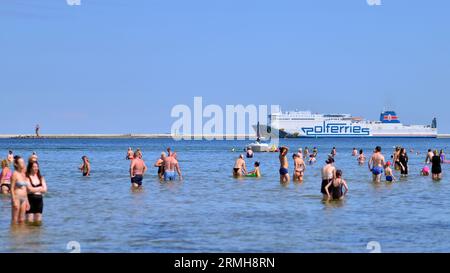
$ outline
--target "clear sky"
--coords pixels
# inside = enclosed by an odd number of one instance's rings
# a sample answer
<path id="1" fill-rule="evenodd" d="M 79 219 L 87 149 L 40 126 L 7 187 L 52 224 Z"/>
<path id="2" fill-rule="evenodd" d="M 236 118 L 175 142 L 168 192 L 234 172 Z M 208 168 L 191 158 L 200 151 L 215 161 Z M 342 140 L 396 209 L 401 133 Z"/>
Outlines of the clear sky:
<path id="1" fill-rule="evenodd" d="M 203 96 L 205 104 L 280 104 L 284 110 L 302 109 L 317 112 L 343 112 L 376 120 L 384 107 L 396 109 L 403 123 L 429 124 L 434 116 L 438 117 L 440 132 L 450 133 L 450 46 L 450 0 L 381 0 L 382 6 L 370 6 L 364 0 L 81 0 L 81 6 L 68 6 L 65 0 L 0 0 L 0 101 L 2 117 L 0 133 L 33 133 L 34 125 L 39 122 L 43 133 L 144 133 L 169 132 L 174 119 L 169 116 L 174 104 L 193 104 L 193 96 Z"/>

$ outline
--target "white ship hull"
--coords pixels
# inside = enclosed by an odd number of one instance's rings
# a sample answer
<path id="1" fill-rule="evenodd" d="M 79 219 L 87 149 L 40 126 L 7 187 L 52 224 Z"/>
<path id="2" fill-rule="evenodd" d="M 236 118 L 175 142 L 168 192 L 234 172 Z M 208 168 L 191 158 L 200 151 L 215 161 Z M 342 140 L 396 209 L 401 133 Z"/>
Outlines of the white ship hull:
<path id="1" fill-rule="evenodd" d="M 437 138 L 438 132 L 435 119 L 432 125 L 403 125 L 393 111 L 381 113 L 380 121 L 369 121 L 358 118 L 354 118 L 347 114 L 337 115 L 328 115 L 312 114 L 309 112 L 276 113 L 269 116 L 269 126 L 260 126 L 261 135 L 265 137 L 278 137 L 282 138 L 309 137 L 315 138 L 328 137 L 396 137 Z"/>

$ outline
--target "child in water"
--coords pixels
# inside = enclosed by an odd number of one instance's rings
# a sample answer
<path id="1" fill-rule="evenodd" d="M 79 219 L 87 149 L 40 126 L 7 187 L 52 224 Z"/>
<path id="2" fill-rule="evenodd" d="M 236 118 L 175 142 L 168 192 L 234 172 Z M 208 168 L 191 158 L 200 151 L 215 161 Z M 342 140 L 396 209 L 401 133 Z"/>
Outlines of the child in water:
<path id="1" fill-rule="evenodd" d="M 255 169 L 247 174 L 246 176 L 249 177 L 259 177 L 257 178 L 261 177 L 260 166 L 260 161 L 259 163 L 258 161 L 254 163 L 254 165 Z"/>
<path id="2" fill-rule="evenodd" d="M 428 166 L 424 166 L 424 167 L 421 172 L 421 175 L 424 176 L 429 176 L 430 172 L 430 168 Z"/>
<path id="3" fill-rule="evenodd" d="M 325 188 L 326 193 L 327 197 L 327 200 L 343 200 L 348 191 L 349 190 L 346 181 L 341 177 L 343 177 L 343 173 L 341 170 L 337 170 L 336 173 L 336 178 L 331 180 Z"/>
<path id="4" fill-rule="evenodd" d="M 392 182 L 396 181 L 395 176 L 394 178 L 393 172 L 390 166 L 391 166 L 391 162 L 389 160 L 385 165 L 385 177 L 387 182 Z"/>

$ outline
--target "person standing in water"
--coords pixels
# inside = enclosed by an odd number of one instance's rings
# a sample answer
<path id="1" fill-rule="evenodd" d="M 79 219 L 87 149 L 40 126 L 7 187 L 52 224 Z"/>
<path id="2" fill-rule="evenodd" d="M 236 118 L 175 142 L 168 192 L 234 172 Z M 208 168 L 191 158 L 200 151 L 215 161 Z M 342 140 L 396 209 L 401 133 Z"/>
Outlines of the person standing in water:
<path id="1" fill-rule="evenodd" d="M 389 160 L 385 165 L 385 178 L 387 182 L 392 182 L 396 181 L 395 176 L 394 178 L 393 172 L 391 168 L 391 163 Z"/>
<path id="2" fill-rule="evenodd" d="M 303 150 L 302 148 L 299 148 L 297 155 L 300 157 L 298 158 L 304 159 Z"/>
<path id="3" fill-rule="evenodd" d="M 1 163 L 0 183 L 0 185 L 2 194 L 9 194 L 11 189 L 11 183 L 10 181 L 12 176 L 12 172 L 10 168 L 7 160 L 2 160 Z"/>
<path id="4" fill-rule="evenodd" d="M 437 149 L 436 151 L 435 149 L 434 154 L 431 160 L 432 166 L 432 179 L 436 181 L 442 179 L 442 174 L 441 159 L 439 155 Z"/>
<path id="5" fill-rule="evenodd" d="M 253 158 L 254 154 L 253 150 L 249 147 L 248 146 L 246 153 L 246 157 L 250 159 L 251 158 Z"/>
<path id="6" fill-rule="evenodd" d="M 336 147 L 333 147 L 331 151 L 331 156 L 334 158 L 337 154 L 337 152 Z"/>
<path id="7" fill-rule="evenodd" d="M 443 149 L 441 149 L 440 152 L 439 157 L 440 155 L 441 163 L 446 163 L 446 157 Z"/>
<path id="8" fill-rule="evenodd" d="M 408 163 L 409 159 L 405 148 L 402 148 L 400 151 L 398 158 L 399 164 L 400 166 L 401 176 L 404 177 L 408 176 Z"/>
<path id="9" fill-rule="evenodd" d="M 8 152 L 7 159 L 10 169 L 12 169 L 14 160 L 14 156 L 13 151 L 9 150 L 11 151 Z"/>
<path id="10" fill-rule="evenodd" d="M 336 178 L 330 181 L 325 188 L 326 193 L 327 195 L 327 199 L 328 201 L 335 200 L 343 200 L 345 196 L 348 192 L 348 187 L 346 182 L 342 177 L 342 171 L 340 170 L 336 170 Z"/>
<path id="11" fill-rule="evenodd" d="M 402 166 L 400 162 L 401 147 L 396 147 L 392 157 L 394 164 L 395 171 L 396 170 L 402 170 Z"/>
<path id="12" fill-rule="evenodd" d="M 365 163 L 366 157 L 364 154 L 363 150 L 361 149 L 360 149 L 358 158 L 357 160 L 359 165 L 363 165 Z"/>
<path id="13" fill-rule="evenodd" d="M 158 168 L 158 176 L 161 181 L 164 177 L 164 172 L 165 174 L 164 167 L 164 161 L 166 157 L 166 153 L 164 152 L 162 152 L 160 157 L 153 166 Z"/>
<path id="14" fill-rule="evenodd" d="M 430 164 L 432 161 L 432 159 L 434 155 L 432 149 L 428 149 L 427 155 L 425 161 L 426 164 Z"/>
<path id="15" fill-rule="evenodd" d="M 127 153 L 126 159 L 129 160 L 133 160 L 134 156 L 134 153 L 131 147 L 129 147 Z"/>
<path id="16" fill-rule="evenodd" d="M 38 157 L 36 152 L 33 152 L 29 159 L 29 162 L 36 162 L 38 161 Z"/>
<path id="17" fill-rule="evenodd" d="M 82 159 L 82 164 L 79 168 L 82 173 L 82 174 L 84 177 L 88 177 L 90 176 L 91 168 L 90 162 L 87 156 L 83 156 Z"/>
<path id="18" fill-rule="evenodd" d="M 286 147 L 284 146 L 280 148 L 280 154 L 279 156 L 280 166 L 279 172 L 280 176 L 280 182 L 283 183 L 288 183 L 290 180 L 289 172 L 288 168 L 289 164 L 288 161 L 287 156 L 289 149 Z"/>
<path id="19" fill-rule="evenodd" d="M 293 180 L 296 181 L 303 182 L 304 172 L 306 168 L 304 161 L 302 158 L 300 158 L 298 154 L 294 154 L 293 156 L 294 164 L 294 169 Z"/>
<path id="20" fill-rule="evenodd" d="M 179 163 L 177 159 L 177 155 L 175 152 L 171 153 L 171 156 L 167 156 L 164 160 L 164 181 L 174 181 L 176 178 L 176 174 L 178 174 L 179 178 L 179 180 L 182 180 L 181 167 L 180 169 Z"/>
<path id="21" fill-rule="evenodd" d="M 261 177 L 260 164 L 260 162 L 256 161 L 254 164 L 254 170 L 250 172 L 249 171 L 247 175 L 245 176 L 249 177 L 254 177 L 258 178 Z"/>
<path id="22" fill-rule="evenodd" d="M 322 176 L 321 193 L 322 193 L 325 200 L 328 199 L 328 195 L 329 195 L 326 190 L 326 186 L 336 178 L 336 169 L 334 165 L 333 165 L 335 161 L 332 157 L 330 157 L 326 160 L 326 164 L 322 169 L 322 173 L 321 171 Z"/>
<path id="23" fill-rule="evenodd" d="M 352 155 L 354 157 L 356 157 L 358 154 L 358 152 L 356 148 L 353 148 Z"/>
<path id="24" fill-rule="evenodd" d="M 42 221 L 42 216 L 44 204 L 43 201 L 43 194 L 47 192 L 47 186 L 45 178 L 41 175 L 38 162 L 36 161 L 30 161 L 27 167 L 26 176 L 30 187 L 36 190 L 35 192 L 28 191 L 28 200 L 30 206 L 26 213 L 27 215 L 27 222 L 32 223 L 40 224 Z"/>
<path id="25" fill-rule="evenodd" d="M 136 151 L 134 155 L 134 159 L 131 161 L 130 168 L 130 178 L 132 186 L 133 189 L 137 189 L 142 187 L 143 178 L 146 171 L 147 171 L 147 167 L 143 159 L 142 160 L 142 155 L 140 151 Z"/>
<path id="26" fill-rule="evenodd" d="M 237 160 L 236 159 L 235 164 L 233 168 L 233 176 L 234 178 L 238 178 L 243 176 L 247 174 L 246 164 L 244 158 L 245 157 L 241 154 Z"/>
<path id="27" fill-rule="evenodd" d="M 26 167 L 23 158 L 19 156 L 15 156 L 14 161 L 14 166 L 15 170 L 11 178 L 11 191 L 12 213 L 12 224 L 16 224 L 25 222 L 26 215 L 26 211 L 30 210 L 30 205 L 28 199 L 28 193 L 34 193 L 42 191 L 42 187 L 32 187 L 28 181 L 26 174 Z"/>
<path id="28" fill-rule="evenodd" d="M 372 172 L 373 176 L 373 181 L 376 182 L 381 182 L 381 177 L 385 163 L 385 158 L 381 153 L 381 147 L 377 146 L 375 149 L 374 153 L 370 159 L 368 163 L 369 170 Z"/>

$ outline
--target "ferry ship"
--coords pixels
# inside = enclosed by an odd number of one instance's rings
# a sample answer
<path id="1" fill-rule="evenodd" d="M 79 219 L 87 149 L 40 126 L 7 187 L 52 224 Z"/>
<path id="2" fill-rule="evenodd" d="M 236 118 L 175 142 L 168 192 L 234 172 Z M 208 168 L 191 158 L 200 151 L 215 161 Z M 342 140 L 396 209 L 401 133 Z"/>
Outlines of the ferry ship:
<path id="1" fill-rule="evenodd" d="M 406 137 L 429 138 L 436 138 L 438 134 L 437 127 L 437 121 L 435 117 L 430 125 L 405 125 L 401 123 L 399 118 L 395 111 L 383 111 L 380 115 L 379 121 L 372 121 L 346 114 L 316 114 L 308 111 L 280 112 L 272 112 L 268 117 L 268 125 L 260 125 L 261 136 L 265 138 L 277 137 L 284 138 L 291 138 L 310 137 L 314 138 L 325 137 Z"/>

